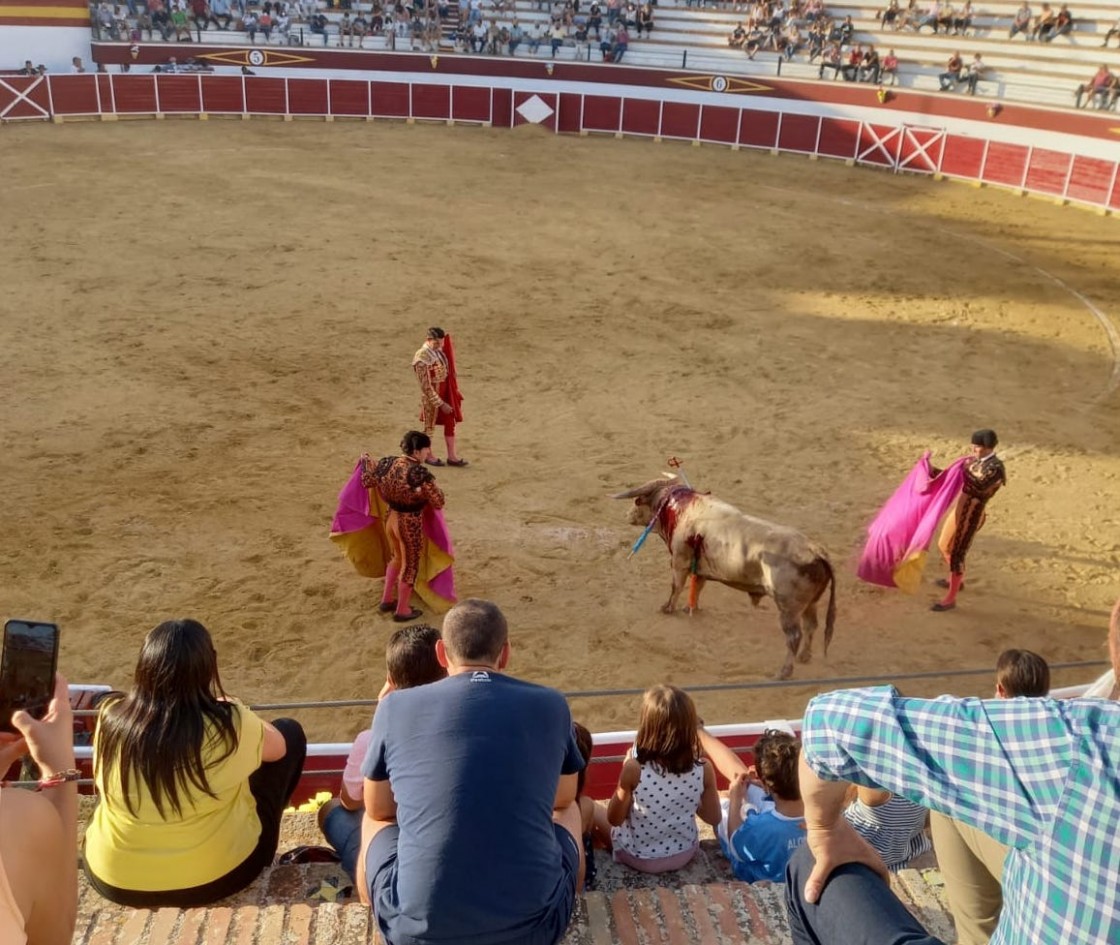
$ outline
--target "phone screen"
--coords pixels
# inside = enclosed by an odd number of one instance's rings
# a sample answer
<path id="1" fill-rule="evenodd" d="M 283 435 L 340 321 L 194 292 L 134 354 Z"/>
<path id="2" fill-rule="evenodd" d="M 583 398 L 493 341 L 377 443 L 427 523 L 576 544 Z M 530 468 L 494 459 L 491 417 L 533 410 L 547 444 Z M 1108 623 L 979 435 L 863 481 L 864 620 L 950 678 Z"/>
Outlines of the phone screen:
<path id="1" fill-rule="evenodd" d="M 11 717 L 15 710 L 24 709 L 37 718 L 43 718 L 53 694 L 58 652 L 58 627 L 50 623 L 16 620 L 10 620 L 5 624 L 2 656 L 0 656 L 0 729 L 12 732 Z"/>

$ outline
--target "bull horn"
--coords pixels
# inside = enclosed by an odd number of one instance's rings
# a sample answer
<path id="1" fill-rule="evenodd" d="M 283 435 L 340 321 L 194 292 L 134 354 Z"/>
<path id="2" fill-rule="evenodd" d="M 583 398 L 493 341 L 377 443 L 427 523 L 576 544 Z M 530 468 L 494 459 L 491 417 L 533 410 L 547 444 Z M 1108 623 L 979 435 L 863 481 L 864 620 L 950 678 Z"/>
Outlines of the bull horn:
<path id="1" fill-rule="evenodd" d="M 640 486 L 609 496 L 614 499 L 628 499 L 651 495 L 660 488 L 667 484 L 665 479 L 656 479 L 648 482 Z"/>

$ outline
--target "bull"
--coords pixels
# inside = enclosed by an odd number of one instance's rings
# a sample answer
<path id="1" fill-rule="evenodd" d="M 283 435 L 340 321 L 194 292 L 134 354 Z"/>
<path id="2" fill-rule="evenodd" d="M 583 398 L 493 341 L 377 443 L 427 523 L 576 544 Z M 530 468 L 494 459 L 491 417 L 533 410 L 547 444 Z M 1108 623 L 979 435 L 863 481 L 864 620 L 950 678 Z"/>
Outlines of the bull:
<path id="1" fill-rule="evenodd" d="M 690 575 L 697 581 L 688 608 L 692 612 L 704 583 L 710 580 L 747 592 L 756 607 L 765 595 L 774 599 L 787 645 L 787 657 L 777 677 L 784 679 L 792 675 L 794 659 L 805 664 L 811 660 L 813 636 L 818 625 L 817 604 L 827 588 L 829 595 L 824 634 L 825 656 L 833 635 L 835 619 L 835 575 L 826 551 L 799 531 L 744 514 L 736 508 L 708 494 L 696 492 L 672 474 L 611 496 L 616 499 L 633 499 L 629 524 L 652 527 L 663 539 L 670 553 L 672 583 L 670 597 L 661 610 L 672 614 Z"/>

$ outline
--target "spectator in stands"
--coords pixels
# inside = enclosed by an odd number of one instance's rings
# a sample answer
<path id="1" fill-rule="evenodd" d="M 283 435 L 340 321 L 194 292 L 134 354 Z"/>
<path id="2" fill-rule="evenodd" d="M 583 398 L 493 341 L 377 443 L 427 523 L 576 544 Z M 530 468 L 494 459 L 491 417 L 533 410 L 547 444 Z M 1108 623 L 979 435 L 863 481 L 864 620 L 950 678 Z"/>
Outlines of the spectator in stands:
<path id="1" fill-rule="evenodd" d="M 869 787 L 852 785 L 849 802 L 844 811 L 844 816 L 857 832 L 882 858 L 888 869 L 893 872 L 908 866 L 911 860 L 928 852 L 931 848 L 930 837 L 925 828 L 929 815 L 928 810 L 899 795 Z"/>
<path id="2" fill-rule="evenodd" d="M 169 41 L 171 37 L 172 27 L 170 14 L 162 0 L 149 0 L 149 7 L 151 14 L 151 21 L 155 29 L 159 31 L 164 41 Z"/>
<path id="3" fill-rule="evenodd" d="M 1055 19 L 1053 29 L 1040 38 L 1046 42 L 1051 42 L 1055 37 L 1067 35 L 1072 31 L 1074 24 L 1074 19 L 1066 4 L 1062 4 L 1058 13 Z"/>
<path id="4" fill-rule="evenodd" d="M 1029 4 L 1024 0 L 1016 12 L 1009 30 L 1009 39 L 1013 39 L 1017 34 L 1022 33 L 1029 41 L 1030 37 L 1030 26 L 1033 15 Z"/>
<path id="5" fill-rule="evenodd" d="M 1056 21 L 1056 16 L 1049 3 L 1042 3 L 1039 15 L 1035 18 L 1031 33 L 1028 38 L 1033 41 L 1045 41 L 1049 34 L 1054 28 Z"/>
<path id="6" fill-rule="evenodd" d="M 594 800 L 585 794 L 585 786 L 594 747 L 592 735 L 586 727 L 577 722 L 573 722 L 573 731 L 577 746 L 584 763 L 584 767 L 577 776 L 577 803 L 580 809 L 585 868 L 583 890 L 595 890 L 597 883 L 597 870 L 594 852 L 596 832 L 595 827 L 595 814 L 598 807 Z"/>
<path id="7" fill-rule="evenodd" d="M 949 58 L 947 62 L 946 70 L 939 75 L 939 83 L 941 91 L 947 91 L 955 87 L 958 83 L 962 81 L 962 72 L 964 68 L 964 63 L 959 51 L 955 51 Z"/>
<path id="8" fill-rule="evenodd" d="M 173 4 L 170 15 L 172 28 L 175 34 L 175 41 L 178 42 L 182 41 L 187 42 L 191 42 L 191 35 L 186 11 L 180 3 L 177 2 Z"/>
<path id="9" fill-rule="evenodd" d="M 511 656 L 507 622 L 496 604 L 470 598 L 454 606 L 445 617 L 436 651 L 450 678 L 429 685 L 394 692 L 375 712 L 369 750 L 363 766 L 365 812 L 356 881 L 363 902 L 372 904 L 378 926 L 388 945 L 427 940 L 556 943 L 565 935 L 584 873 L 580 808 L 576 802 L 577 776 L 583 766 L 568 707 L 560 692 L 515 679 L 504 672 Z"/>
<path id="10" fill-rule="evenodd" d="M 357 48 L 362 49 L 365 36 L 369 33 L 369 24 L 363 13 L 359 11 L 357 15 L 352 22 L 351 27 L 351 46 L 353 37 L 357 37 Z"/>
<path id="11" fill-rule="evenodd" d="M 188 0 L 191 16 L 196 30 L 201 30 L 208 29 L 210 15 L 210 11 L 207 0 Z"/>
<path id="12" fill-rule="evenodd" d="M 654 17 L 651 2 L 646 1 L 638 10 L 637 21 L 637 35 L 640 40 L 644 29 L 647 39 L 651 36 L 654 23 Z"/>
<path id="13" fill-rule="evenodd" d="M 229 30 L 232 19 L 230 0 L 212 0 L 209 4 L 209 12 L 208 23 L 211 22 L 220 30 Z"/>
<path id="14" fill-rule="evenodd" d="M 323 13 L 314 13 L 308 20 L 308 26 L 309 32 L 313 35 L 318 35 L 322 36 L 324 45 L 327 45 L 327 29 L 328 19 Z M 250 16 L 247 12 L 246 17 Z M 247 26 L 243 27 L 247 30 Z"/>
<path id="15" fill-rule="evenodd" d="M 960 81 L 967 84 L 967 94 L 971 95 L 975 95 L 978 82 L 982 77 L 987 67 L 983 62 L 980 53 L 975 53 L 972 60 L 965 69 L 961 72 Z"/>
<path id="16" fill-rule="evenodd" d="M 1006 889 L 992 885 L 997 901 L 984 915 L 987 924 L 974 928 L 949 882 L 956 872 L 933 817 L 934 839 L 961 945 L 992 942 L 1092 945 L 1120 938 L 1120 923 L 1115 906 L 1120 876 L 1115 857 L 1115 825 L 1120 817 L 1120 778 L 1112 755 L 1120 730 L 1120 705 L 1091 698 L 1059 702 L 1049 698 L 1017 698 L 1004 701 L 903 699 L 890 687 L 834 692 L 811 700 L 803 724 L 805 747 L 801 773 L 809 830 L 807 849 L 795 857 L 787 874 L 787 895 L 794 943 L 889 942 L 935 943 L 874 874 L 883 870 L 878 858 L 850 834 L 837 814 L 844 787 L 831 782 L 842 776 L 887 787 L 923 801 L 982 840 L 1006 847 L 991 858 L 990 869 L 1004 877 Z M 1113 672 L 1120 672 L 1120 599 L 1111 611 L 1108 640 Z"/>
<path id="17" fill-rule="evenodd" d="M 787 27 L 781 39 L 781 53 L 787 61 L 791 61 L 796 53 L 800 51 L 805 45 L 805 40 L 801 32 L 796 23 L 791 22 Z"/>
<path id="18" fill-rule="evenodd" d="M 500 55 L 504 46 L 508 44 L 508 32 L 503 37 L 503 29 L 500 27 L 495 19 L 491 19 L 489 25 L 487 33 L 487 44 L 486 51 L 491 55 Z"/>
<path id="19" fill-rule="evenodd" d="M 995 697 L 1005 699 L 1020 697 L 1044 697 L 1050 692 L 1050 669 L 1045 659 L 1032 651 L 1021 649 L 1009 649 L 1002 652 L 997 659 Z"/>
<path id="20" fill-rule="evenodd" d="M 1120 35 L 1120 17 L 1119 15 L 1111 28 L 1106 33 L 1101 47 L 1107 47 L 1112 36 L 1116 35 Z"/>
<path id="21" fill-rule="evenodd" d="M 1082 108 L 1086 98 L 1094 103 L 1098 109 L 1106 109 L 1109 104 L 1109 98 L 1114 86 L 1115 78 L 1106 64 L 1102 64 L 1087 83 L 1078 85 L 1075 92 L 1075 107 Z"/>
<path id="22" fill-rule="evenodd" d="M 971 28 L 973 20 L 974 12 L 971 0 L 966 0 L 962 7 L 955 14 L 952 21 L 952 28 L 954 35 L 966 35 Z"/>
<path id="23" fill-rule="evenodd" d="M 513 57 L 517 49 L 525 39 L 525 32 L 516 15 L 513 19 L 509 29 L 508 48 L 508 54 Z"/>
<path id="24" fill-rule="evenodd" d="M 693 860 L 699 848 L 696 816 L 717 828 L 722 818 L 714 764 L 704 761 L 695 706 L 688 694 L 675 686 L 659 685 L 647 690 L 643 698 L 635 744 L 626 752 L 616 789 L 607 805 L 596 807 L 597 832 L 612 852 L 613 860 L 645 873 L 661 873 L 679 870 Z"/>
<path id="25" fill-rule="evenodd" d="M 625 24 L 620 23 L 616 31 L 611 54 L 611 61 L 615 63 L 621 62 L 628 48 L 629 40 L 629 34 Z"/>
<path id="26" fill-rule="evenodd" d="M 822 54 L 828 33 L 828 28 L 827 21 L 823 18 L 818 18 L 812 25 L 809 31 L 808 40 L 808 52 L 807 61 L 811 63 Z"/>
<path id="27" fill-rule="evenodd" d="M 22 710 L 12 713 L 12 732 L 0 733 L 0 777 L 28 753 L 39 768 L 42 790 L 38 793 L 14 788 L 0 788 L 0 886 L 6 894 L 0 897 L 0 941 L 14 945 L 60 945 L 72 941 L 77 911 L 77 787 L 73 744 L 74 728 L 66 681 L 60 675 L 55 678 L 54 695 L 43 718 L 38 721 Z"/>
<path id="28" fill-rule="evenodd" d="M 594 30 L 596 40 L 601 39 L 602 11 L 599 3 L 593 2 L 589 8 L 587 25 L 589 31 Z"/>
<path id="29" fill-rule="evenodd" d="M 562 48 L 567 38 L 567 30 L 560 20 L 554 20 L 549 31 L 549 38 L 552 58 L 555 58 L 557 51 Z"/>
<path id="30" fill-rule="evenodd" d="M 268 723 L 222 691 L 212 636 L 195 620 L 174 620 L 161 623 L 146 636 L 129 693 L 109 695 L 102 703 L 94 742 L 96 787 L 101 798 L 86 832 L 84 867 L 92 888 L 111 901 L 137 908 L 204 906 L 247 887 L 272 860 L 278 843 L 281 815 L 300 780 L 307 742 L 300 724 L 287 718 Z"/>
<path id="31" fill-rule="evenodd" d="M 74 56 L 72 60 L 71 72 L 75 74 L 84 74 L 86 70 L 80 57 Z"/>
<path id="32" fill-rule="evenodd" d="M 847 55 L 847 60 L 841 71 L 845 81 L 853 82 L 857 80 L 859 73 L 859 69 L 863 59 L 863 51 L 860 44 L 856 44 L 849 51 Z"/>
<path id="33" fill-rule="evenodd" d="M 935 34 L 937 33 L 940 16 L 940 5 L 937 0 L 933 0 L 925 12 L 917 21 L 915 29 L 919 32 L 925 26 L 930 26 Z"/>
<path id="34" fill-rule="evenodd" d="M 250 42 L 255 43 L 255 36 L 259 29 L 259 16 L 257 12 L 252 10 L 246 10 L 242 19 L 242 28 L 248 35 Z"/>
<path id="35" fill-rule="evenodd" d="M 854 31 L 854 25 L 850 15 L 845 17 L 844 21 L 834 28 L 831 38 L 837 40 L 842 47 L 850 44 Z"/>
<path id="36" fill-rule="evenodd" d="M 897 80 L 897 74 L 899 61 L 894 49 L 890 49 L 886 55 L 881 59 L 880 82 L 887 76 L 890 76 L 892 86 Z"/>
<path id="37" fill-rule="evenodd" d="M 356 861 L 361 843 L 361 824 L 363 813 L 363 778 L 361 770 L 372 735 L 372 730 L 368 728 L 356 736 L 346 761 L 339 795 L 318 810 L 318 824 L 326 840 L 339 855 L 342 867 L 353 880 L 355 875 Z M 415 624 L 395 630 L 386 647 L 386 678 L 377 698 L 379 706 L 392 692 L 428 684 L 447 677 L 447 670 L 437 659 L 435 645 L 440 636 L 438 629 L 422 624 Z"/>
<path id="38" fill-rule="evenodd" d="M 795 737 L 785 732 L 768 730 L 759 739 L 754 748 L 755 764 L 748 768 L 735 752 L 701 728 L 700 736 L 703 749 L 718 771 L 731 782 L 722 819 L 717 832 L 721 847 L 731 864 L 735 877 L 748 882 L 767 880 L 781 882 L 791 852 L 804 842 L 805 823 L 797 774 L 799 745 Z"/>
<path id="39" fill-rule="evenodd" d="M 898 0 L 890 0 L 887 8 L 877 13 L 876 17 L 880 22 L 882 29 L 886 29 L 894 26 L 896 21 L 902 12 L 899 5 Z"/>
<path id="40" fill-rule="evenodd" d="M 727 40 L 729 46 L 733 48 L 742 48 L 748 35 L 744 23 L 739 23 L 734 29 Z"/>
<path id="41" fill-rule="evenodd" d="M 825 48 L 822 54 L 821 64 L 818 71 L 818 78 L 823 79 L 823 74 L 826 69 L 831 69 L 833 73 L 832 79 L 835 79 L 841 73 L 842 67 L 842 52 L 839 43 L 835 42 L 830 42 Z"/>
<path id="42" fill-rule="evenodd" d="M 480 53 L 484 51 L 488 35 L 488 28 L 482 20 L 478 20 L 471 25 L 470 32 L 470 44 L 472 53 Z"/>
<path id="43" fill-rule="evenodd" d="M 599 48 L 604 62 L 610 61 L 614 44 L 615 30 L 609 26 L 603 33 L 599 43 Z"/>
<path id="44" fill-rule="evenodd" d="M 956 12 L 951 2 L 947 1 L 940 4 L 938 13 L 937 28 L 933 31 L 936 33 L 939 29 L 947 35 L 951 32 L 956 15 Z"/>
<path id="45" fill-rule="evenodd" d="M 343 39 L 348 38 L 351 48 L 353 44 L 353 22 L 350 11 L 345 11 L 338 23 L 338 46 L 341 48 L 344 44 Z"/>
<path id="46" fill-rule="evenodd" d="M 880 80 L 881 70 L 880 58 L 873 45 L 869 45 L 862 57 L 859 68 L 859 80 L 863 82 L 870 82 L 874 84 L 878 84 Z"/>

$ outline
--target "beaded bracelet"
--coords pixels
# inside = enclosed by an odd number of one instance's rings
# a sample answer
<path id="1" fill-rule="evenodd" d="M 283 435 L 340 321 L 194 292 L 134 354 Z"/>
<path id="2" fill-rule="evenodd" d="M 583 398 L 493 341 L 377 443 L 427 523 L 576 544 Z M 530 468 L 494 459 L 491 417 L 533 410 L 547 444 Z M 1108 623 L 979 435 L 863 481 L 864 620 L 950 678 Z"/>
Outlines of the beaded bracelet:
<path id="1" fill-rule="evenodd" d="M 41 791 L 48 788 L 53 788 L 65 783 L 79 780 L 82 776 L 80 770 L 71 768 L 57 773 L 49 777 L 34 781 L 0 781 L 0 787 L 32 788 L 36 791 Z"/>

